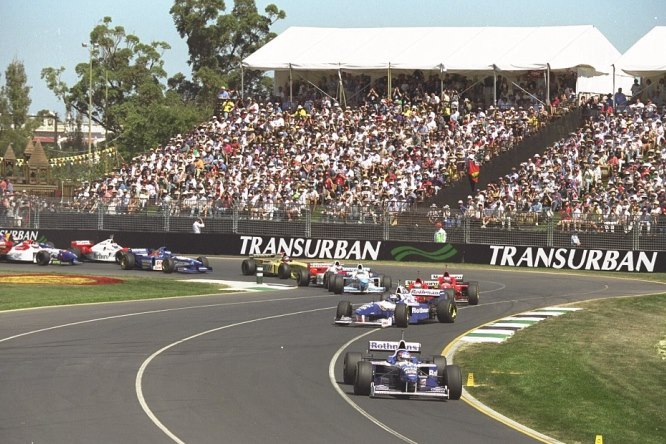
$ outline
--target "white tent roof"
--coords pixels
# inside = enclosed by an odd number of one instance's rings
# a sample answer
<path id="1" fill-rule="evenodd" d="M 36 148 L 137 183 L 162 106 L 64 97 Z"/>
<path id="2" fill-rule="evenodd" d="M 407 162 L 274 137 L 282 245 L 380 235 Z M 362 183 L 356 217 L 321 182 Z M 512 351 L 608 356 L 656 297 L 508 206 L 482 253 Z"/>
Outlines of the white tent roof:
<path id="1" fill-rule="evenodd" d="M 657 26 L 652 29 L 623 54 L 617 62 L 616 66 L 628 74 L 639 77 L 652 77 L 666 72 L 666 26 Z"/>
<path id="2" fill-rule="evenodd" d="M 409 70 L 444 70 L 453 72 L 492 71 L 493 67 L 505 71 L 545 70 L 548 64 L 551 70 L 582 69 L 589 75 L 609 72 L 611 64 L 619 57 L 619 52 L 594 26 L 585 26 L 531 27 L 372 28 L 325 28 L 291 27 L 244 60 L 243 65 L 247 68 L 258 70 L 370 70 L 402 69 Z"/>

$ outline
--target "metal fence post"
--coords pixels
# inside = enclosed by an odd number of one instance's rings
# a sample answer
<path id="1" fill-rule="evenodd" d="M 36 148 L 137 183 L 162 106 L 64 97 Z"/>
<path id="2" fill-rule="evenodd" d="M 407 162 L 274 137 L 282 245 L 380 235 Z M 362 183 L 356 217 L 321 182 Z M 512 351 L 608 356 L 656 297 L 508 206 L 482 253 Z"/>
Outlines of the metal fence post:
<path id="1" fill-rule="evenodd" d="M 470 242 L 470 218 L 463 214 L 464 239 L 464 244 L 469 244 Z"/>
<path id="2" fill-rule="evenodd" d="M 305 235 L 306 239 L 311 237 L 312 229 L 312 213 L 310 205 L 306 205 L 305 212 Z"/>
<path id="3" fill-rule="evenodd" d="M 383 223 L 383 240 L 386 241 L 390 240 L 390 212 L 389 212 L 387 207 L 383 207 L 383 218 L 382 216 Z"/>
<path id="4" fill-rule="evenodd" d="M 170 230 L 170 225 L 171 207 L 172 203 L 165 203 L 167 204 L 163 205 L 164 211 L 164 216 L 163 214 L 164 220 L 164 228 L 165 232 L 169 232 Z"/>
<path id="5" fill-rule="evenodd" d="M 263 265 L 259 264 L 256 269 L 256 283 L 259 284 L 263 284 Z"/>
<path id="6" fill-rule="evenodd" d="M 553 247 L 554 243 L 554 219 L 551 215 L 549 218 L 548 216 L 547 229 L 547 238 L 546 245 L 549 247 Z"/>
<path id="7" fill-rule="evenodd" d="M 100 203 L 98 206 L 97 216 L 97 229 L 101 231 L 102 230 L 104 229 L 104 214 L 106 210 L 106 208 L 104 204 Z"/>
<path id="8" fill-rule="evenodd" d="M 234 234 L 238 234 L 239 213 L 238 205 L 234 205 L 232 211 L 232 231 Z"/>

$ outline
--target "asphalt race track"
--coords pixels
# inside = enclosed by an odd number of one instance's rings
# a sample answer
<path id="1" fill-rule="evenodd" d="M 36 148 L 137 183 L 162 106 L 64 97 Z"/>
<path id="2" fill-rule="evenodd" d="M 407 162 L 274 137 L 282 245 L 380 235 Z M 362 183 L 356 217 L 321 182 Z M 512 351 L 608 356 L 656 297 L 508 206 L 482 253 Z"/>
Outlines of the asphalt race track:
<path id="1" fill-rule="evenodd" d="M 0 313 L 0 440 L 3 444 L 26 443 L 267 443 L 397 443 L 406 442 L 523 443 L 540 442 L 494 420 L 462 401 L 374 399 L 352 395 L 352 387 L 337 383 L 342 380 L 342 357 L 345 350 L 364 351 L 368 339 L 399 340 L 400 330 L 333 327 L 336 303 L 342 298 L 319 288 L 294 288 L 289 290 L 48 308 Z M 422 343 L 424 355 L 439 354 L 450 341 L 474 327 L 495 319 L 535 308 L 591 298 L 664 292 L 662 284 L 601 277 L 513 271 L 464 270 L 466 280 L 479 280 L 482 294 L 479 306 L 461 307 L 456 323 L 409 326 L 405 339 Z M 35 265 L 1 264 L 4 270 L 139 276 L 145 271 L 124 272 L 113 264 L 89 264 L 35 269 Z M 158 274 L 165 279 L 200 278 L 251 280 L 240 274 L 240 258 L 210 258 L 214 273 L 199 276 Z M 416 277 L 417 267 L 377 266 L 377 270 L 392 276 L 393 282 Z M 442 270 L 434 266 L 420 269 L 422 277 Z M 346 295 L 359 302 L 371 299 Z M 280 283 L 278 279 L 266 278 L 266 282 Z"/>

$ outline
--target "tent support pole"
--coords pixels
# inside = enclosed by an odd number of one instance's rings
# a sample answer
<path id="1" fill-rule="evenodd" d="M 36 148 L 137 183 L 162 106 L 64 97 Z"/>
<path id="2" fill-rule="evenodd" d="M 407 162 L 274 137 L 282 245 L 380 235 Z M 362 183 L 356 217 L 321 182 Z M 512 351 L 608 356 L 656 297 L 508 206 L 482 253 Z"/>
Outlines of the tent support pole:
<path id="1" fill-rule="evenodd" d="M 440 69 L 439 73 L 440 81 L 440 98 L 444 97 L 443 96 L 444 89 L 443 72 L 443 66 L 444 65 L 440 64 Z"/>
<path id="2" fill-rule="evenodd" d="M 497 107 L 497 70 L 495 65 L 493 65 L 493 76 L 494 80 L 493 87 L 493 106 Z"/>
<path id="3" fill-rule="evenodd" d="M 292 67 L 290 63 L 289 65 L 289 98 L 290 106 L 293 106 L 293 84 L 292 71 Z"/>
<path id="4" fill-rule="evenodd" d="M 339 66 L 338 70 L 339 90 L 339 95 L 338 102 L 342 104 L 345 108 L 346 106 L 346 97 L 343 80 L 342 81 L 341 70 Z"/>
<path id="5" fill-rule="evenodd" d="M 550 65 L 551 64 L 547 63 L 546 75 L 545 84 L 546 89 L 545 94 L 545 99 L 547 106 L 549 113 L 550 111 L 550 102 L 551 104 L 550 95 Z"/>
<path id="6" fill-rule="evenodd" d="M 392 87 L 391 70 L 391 66 L 389 61 L 388 68 L 388 72 L 387 91 L 387 100 L 390 100 L 392 96 Z"/>
<path id="7" fill-rule="evenodd" d="M 612 73 L 613 77 L 612 82 L 613 102 L 613 110 L 617 109 L 616 108 L 615 97 L 616 85 L 615 81 L 616 71 L 615 66 L 616 65 L 612 64 Z"/>
<path id="8" fill-rule="evenodd" d="M 241 100 L 244 100 L 244 71 L 242 63 L 240 67 L 241 71 Z"/>

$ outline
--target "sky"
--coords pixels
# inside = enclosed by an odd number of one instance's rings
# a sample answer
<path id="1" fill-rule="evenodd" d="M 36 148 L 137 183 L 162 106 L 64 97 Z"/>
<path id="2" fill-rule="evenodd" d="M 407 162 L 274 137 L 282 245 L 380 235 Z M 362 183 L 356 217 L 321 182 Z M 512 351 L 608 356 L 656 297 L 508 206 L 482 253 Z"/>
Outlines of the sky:
<path id="1" fill-rule="evenodd" d="M 274 0 L 270 1 L 256 0 L 257 8 L 262 12 L 267 4 L 273 3 L 286 12 L 286 18 L 276 23 L 271 30 L 278 34 L 292 26 L 329 27 L 378 27 L 531 26 L 594 25 L 623 54 L 654 26 L 666 26 L 666 0 L 473 0 Z M 142 42 L 165 41 L 172 47 L 162 55 L 169 78 L 180 71 L 191 79 L 186 43 L 179 37 L 169 12 L 174 0 L 0 0 L 0 85 L 5 85 L 5 70 L 15 58 L 24 64 L 32 101 L 30 114 L 46 108 L 63 114 L 64 106 L 47 87 L 40 74 L 44 67 L 65 67 L 63 78 L 69 86 L 76 82 L 74 67 L 79 63 L 88 61 L 88 51 L 80 45 L 88 41 L 90 32 L 106 15 L 113 19 L 111 26 L 123 26 L 126 32 L 137 35 Z M 227 0 L 227 13 L 234 3 Z"/>

